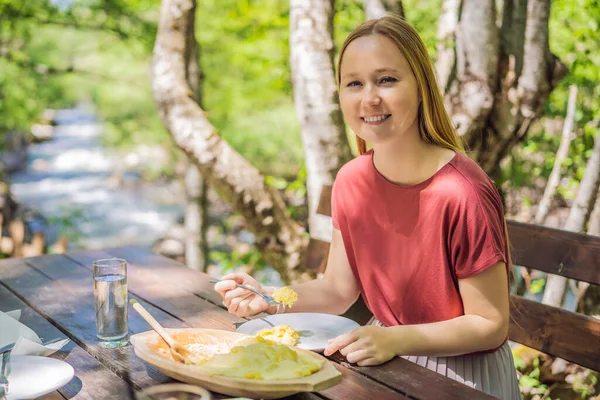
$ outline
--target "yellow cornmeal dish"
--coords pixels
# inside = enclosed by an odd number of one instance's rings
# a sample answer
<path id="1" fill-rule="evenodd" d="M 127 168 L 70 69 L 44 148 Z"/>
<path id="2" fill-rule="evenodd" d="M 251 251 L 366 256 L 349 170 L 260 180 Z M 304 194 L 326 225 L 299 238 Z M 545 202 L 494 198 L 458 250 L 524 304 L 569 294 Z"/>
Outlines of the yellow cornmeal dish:
<path id="1" fill-rule="evenodd" d="M 256 337 L 256 342 L 245 346 L 236 346 L 227 354 L 218 354 L 198 366 L 212 375 L 220 375 L 230 377 L 260 380 L 279 380 L 292 379 L 310 375 L 320 370 L 324 361 L 315 358 L 308 354 L 296 351 L 285 345 L 280 345 L 260 337 Z"/>
<path id="2" fill-rule="evenodd" d="M 266 328 L 259 330 L 256 334 L 257 337 L 261 337 L 279 344 L 294 346 L 299 342 L 300 333 L 295 331 L 292 327 L 288 325 L 283 324 L 270 328 Z"/>
<path id="3" fill-rule="evenodd" d="M 275 290 L 271 296 L 274 300 L 287 306 L 291 308 L 293 304 L 297 299 L 297 293 L 289 287 L 282 287 Z"/>

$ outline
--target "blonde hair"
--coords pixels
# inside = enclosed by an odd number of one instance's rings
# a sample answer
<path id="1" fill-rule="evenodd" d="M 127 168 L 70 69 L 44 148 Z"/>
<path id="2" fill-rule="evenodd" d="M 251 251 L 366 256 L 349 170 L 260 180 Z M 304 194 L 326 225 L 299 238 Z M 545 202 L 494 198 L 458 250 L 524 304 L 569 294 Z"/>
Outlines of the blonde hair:
<path id="1" fill-rule="evenodd" d="M 444 106 L 442 95 L 439 89 L 433 65 L 430 59 L 425 46 L 415 29 L 406 22 L 402 17 L 393 14 L 389 14 L 381 18 L 367 21 L 360 25 L 351 32 L 342 45 L 337 64 L 337 76 L 338 88 L 341 81 L 340 70 L 341 62 L 346 49 L 351 42 L 360 37 L 377 34 L 387 37 L 395 43 L 408 62 L 416 79 L 421 100 L 418 111 L 418 119 L 419 133 L 423 141 L 430 144 L 435 144 L 464 154 L 464 148 L 461 140 L 453 126 L 450 118 Z M 356 139 L 360 154 L 364 154 L 366 150 L 366 142 L 357 135 Z"/>

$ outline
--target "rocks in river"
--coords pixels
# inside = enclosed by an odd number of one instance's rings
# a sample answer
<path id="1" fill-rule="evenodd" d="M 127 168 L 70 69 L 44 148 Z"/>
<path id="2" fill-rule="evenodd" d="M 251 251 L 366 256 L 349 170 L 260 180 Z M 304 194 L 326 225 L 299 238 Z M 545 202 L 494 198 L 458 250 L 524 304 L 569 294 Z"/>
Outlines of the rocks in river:
<path id="1" fill-rule="evenodd" d="M 0 154 L 0 164 L 1 162 L 0 170 L 9 173 L 21 170 L 26 166 L 27 158 L 27 147 L 28 143 L 23 134 L 13 131 L 6 134 L 3 138 L 3 150 Z"/>
<path id="2" fill-rule="evenodd" d="M 52 139 L 52 135 L 54 128 L 52 125 L 46 124 L 42 124 L 38 123 L 32 125 L 31 129 L 32 137 L 32 142 L 37 143 L 48 141 Z"/>
<path id="3" fill-rule="evenodd" d="M 43 228 L 45 221 L 43 217 L 36 211 L 18 204 L 13 198 L 10 192 L 8 184 L 4 182 L 0 182 L 0 251 L 3 255 L 11 257 L 28 257 L 41 255 L 46 252 L 47 248 Z"/>

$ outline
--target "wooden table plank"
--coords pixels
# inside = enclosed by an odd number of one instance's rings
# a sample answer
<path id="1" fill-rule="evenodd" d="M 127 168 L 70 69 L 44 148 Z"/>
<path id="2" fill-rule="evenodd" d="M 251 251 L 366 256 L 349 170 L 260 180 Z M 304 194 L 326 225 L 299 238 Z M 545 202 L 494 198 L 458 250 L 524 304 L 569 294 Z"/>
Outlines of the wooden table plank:
<path id="1" fill-rule="evenodd" d="M 87 352 L 97 359 L 106 367 L 123 379 L 130 373 L 132 382 L 137 389 L 171 381 L 173 380 L 145 363 L 135 355 L 131 345 L 115 349 L 104 349 L 97 346 L 98 340 L 95 335 L 95 319 L 92 278 L 90 273 L 74 262 L 61 255 L 45 256 L 8 262 L 4 261 L 0 263 L 0 278 L 4 285 L 10 289 L 35 310 L 73 340 Z M 171 327 L 186 327 L 183 323 L 140 299 L 138 299 L 159 322 Z M 129 312 L 129 331 L 135 333 L 149 330 L 147 323 L 130 307 Z"/>
<path id="2" fill-rule="evenodd" d="M 347 367 L 352 371 L 383 383 L 400 392 L 405 393 L 420 399 L 437 399 L 441 395 L 451 395 L 457 398 L 466 396 L 471 399 L 489 399 L 493 397 L 442 376 L 427 369 L 404 359 L 398 358 L 381 366 L 363 368 L 350 365 L 338 353 L 338 357 L 333 360 Z M 163 261 L 166 257 L 152 254 L 147 254 L 147 250 L 134 247 L 117 248 L 106 251 L 114 256 L 124 258 L 133 264 L 141 262 L 145 268 L 149 264 L 151 270 L 160 274 L 163 283 L 170 283 L 174 285 L 184 277 L 189 284 L 183 287 L 187 290 L 191 290 L 199 296 L 212 299 L 214 291 L 212 284 L 208 283 L 210 276 L 185 268 L 179 263 L 170 259 Z M 172 268 L 175 273 L 164 273 L 165 266 Z M 179 316 L 177 308 L 170 311 Z M 388 379 L 401 375 L 403 379 Z M 155 301 L 149 298 L 150 303 Z"/>
<path id="3" fill-rule="evenodd" d="M 370 400 L 377 399 L 377 400 L 400 399 L 411 399 L 411 398 L 397 391 L 376 382 L 340 364 L 333 363 L 336 369 L 342 373 L 342 383 L 318 393 L 328 398 L 335 399 Z"/>
<path id="4" fill-rule="evenodd" d="M 496 398 L 429 370 L 426 368 L 411 362 L 402 358 L 397 357 L 378 367 L 360 367 L 353 364 L 349 364 L 341 354 L 335 353 L 331 358 L 350 369 L 366 376 L 375 381 L 380 382 L 403 393 L 412 398 L 421 399 L 459 398 L 483 400 L 497 399 Z"/>
<path id="5" fill-rule="evenodd" d="M 46 400 L 57 399 L 90 399 L 115 398 L 123 393 L 127 393 L 127 385 L 122 379 L 103 366 L 93 357 L 72 341 L 61 350 L 50 357 L 62 360 L 70 364 L 75 370 L 76 374 L 73 380 L 59 390 L 60 395 L 55 392 L 42 398 Z M 16 296 L 5 287 L 0 284 L 0 310 L 7 311 L 18 309 L 22 310 L 20 321 L 37 333 L 40 338 L 45 341 L 56 338 L 65 338 L 64 334 Z"/>
<path id="6" fill-rule="evenodd" d="M 36 400 L 65 400 L 66 398 L 61 395 L 60 392 L 56 391 L 43 396 L 37 398 Z"/>

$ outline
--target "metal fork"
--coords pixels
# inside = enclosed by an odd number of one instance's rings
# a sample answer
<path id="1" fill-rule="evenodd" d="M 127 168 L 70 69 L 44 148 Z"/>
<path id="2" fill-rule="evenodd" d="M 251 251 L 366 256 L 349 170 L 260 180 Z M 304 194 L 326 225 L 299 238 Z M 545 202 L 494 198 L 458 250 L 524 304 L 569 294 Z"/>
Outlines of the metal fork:
<path id="1" fill-rule="evenodd" d="M 263 298 L 268 305 L 275 305 L 280 304 L 270 296 L 261 293 L 253 288 L 252 287 L 236 283 L 236 286 L 253 292 Z M 216 283 L 221 281 L 222 280 L 212 279 L 208 282 L 212 283 Z"/>

